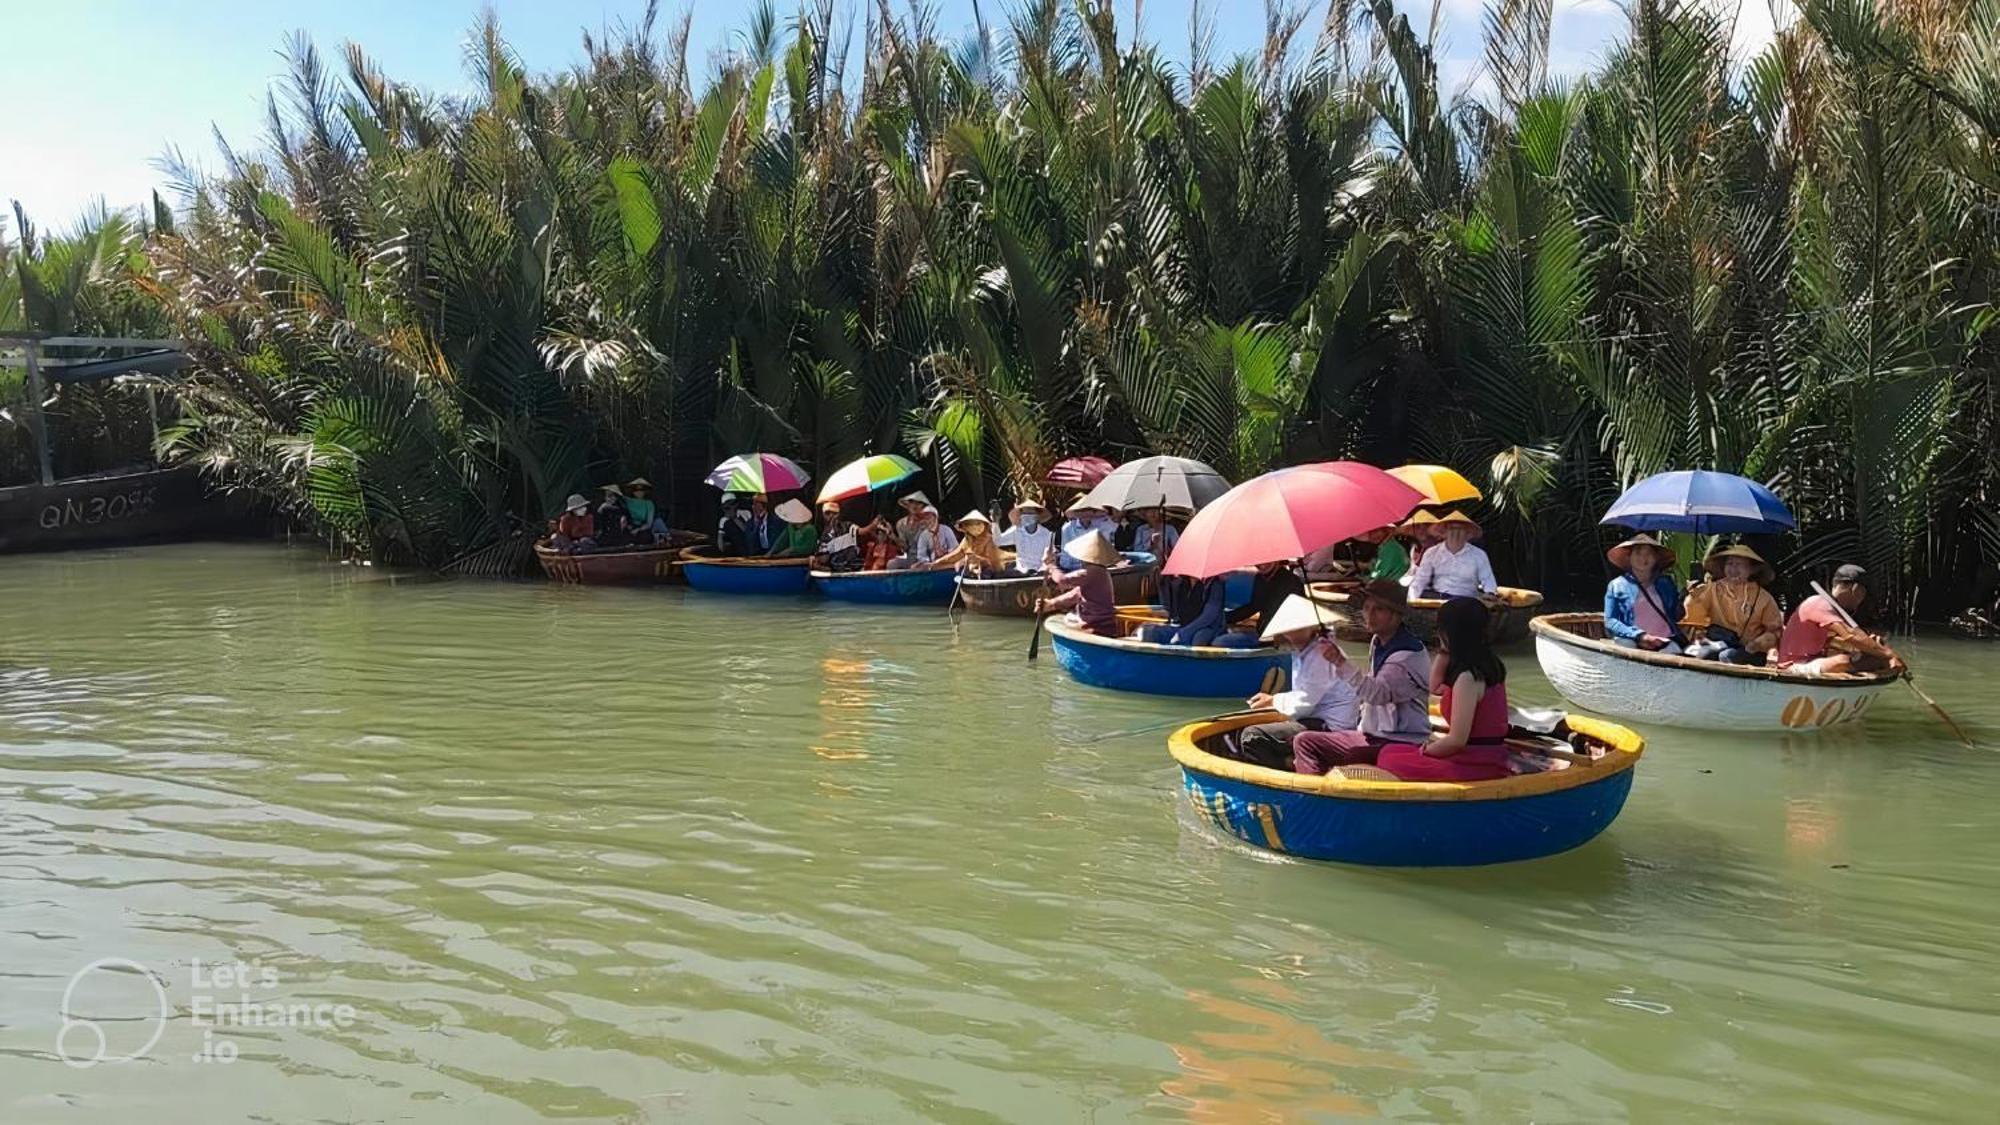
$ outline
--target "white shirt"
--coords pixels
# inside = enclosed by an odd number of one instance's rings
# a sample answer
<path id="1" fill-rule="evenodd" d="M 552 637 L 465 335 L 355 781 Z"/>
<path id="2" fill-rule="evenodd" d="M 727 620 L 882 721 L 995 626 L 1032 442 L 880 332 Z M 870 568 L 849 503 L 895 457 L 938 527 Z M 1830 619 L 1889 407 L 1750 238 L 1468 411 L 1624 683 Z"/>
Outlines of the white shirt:
<path id="1" fill-rule="evenodd" d="M 1177 543 L 1179 531 L 1173 524 L 1162 524 L 1159 540 L 1159 547 L 1154 545 L 1154 532 L 1150 524 L 1143 524 L 1138 528 L 1133 543 L 1133 551 L 1153 554 L 1164 560 L 1171 552 Z"/>
<path id="2" fill-rule="evenodd" d="M 1038 524 L 1035 530 L 1029 532 L 1017 524 L 1001 532 L 995 541 L 999 546 L 1015 548 L 1016 554 L 1016 568 L 1023 573 L 1039 573 L 1044 567 L 1043 561 L 1049 548 L 1054 542 L 1054 535 L 1046 525 Z"/>
<path id="3" fill-rule="evenodd" d="M 1355 688 L 1339 675 L 1327 652 L 1327 641 L 1318 641 L 1292 656 L 1291 690 L 1273 695 L 1273 708 L 1292 720 L 1318 719 L 1330 730 L 1355 730 L 1359 720 L 1359 695 Z"/>
<path id="4" fill-rule="evenodd" d="M 1432 589 L 1446 597 L 1477 596 L 1482 592 L 1497 593 L 1498 586 L 1487 555 L 1482 548 L 1469 543 L 1454 555 L 1447 545 L 1440 543 L 1425 550 L 1410 579 L 1409 587 L 1412 597 L 1428 597 Z"/>

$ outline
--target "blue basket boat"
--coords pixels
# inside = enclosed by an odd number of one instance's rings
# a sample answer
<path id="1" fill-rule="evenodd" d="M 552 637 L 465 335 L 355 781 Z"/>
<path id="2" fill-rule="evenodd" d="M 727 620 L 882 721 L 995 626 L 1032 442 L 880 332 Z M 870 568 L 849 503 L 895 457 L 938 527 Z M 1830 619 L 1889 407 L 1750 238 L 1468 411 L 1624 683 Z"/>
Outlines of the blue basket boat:
<path id="1" fill-rule="evenodd" d="M 956 584 L 957 572 L 952 569 L 936 570 L 893 570 L 835 573 L 818 570 L 811 571 L 812 580 L 823 595 L 832 600 L 876 605 L 944 605 L 951 601 Z"/>
<path id="2" fill-rule="evenodd" d="M 1533 743 L 1515 743 L 1517 759 L 1547 768 L 1487 782 L 1412 782 L 1293 774 L 1210 754 L 1208 747 L 1233 730 L 1279 717 L 1267 713 L 1199 721 L 1179 729 L 1169 739 L 1169 751 L 1182 770 L 1184 797 L 1202 822 L 1259 848 L 1304 858 L 1377 866 L 1474 866 L 1541 858 L 1576 848 L 1604 832 L 1624 807 L 1645 742 L 1637 733 L 1616 724 L 1572 714 L 1568 721 L 1588 751 L 1543 748 Z"/>
<path id="3" fill-rule="evenodd" d="M 1066 623 L 1060 618 L 1050 618 L 1046 625 L 1058 663 L 1078 682 L 1097 687 L 1150 694 L 1206 698 L 1244 699 L 1264 689 L 1268 670 L 1279 669 L 1277 681 L 1281 686 L 1290 668 L 1290 655 L 1273 648 L 1236 649 L 1155 644 L 1134 639 L 1102 637 Z M 1119 622 L 1129 633 L 1144 624 L 1160 620 L 1159 612 L 1145 607 L 1119 607 Z"/>
<path id="4" fill-rule="evenodd" d="M 806 593 L 810 584 L 809 560 L 804 558 L 785 558 L 723 557 L 705 548 L 682 552 L 679 563 L 680 570 L 690 588 L 703 592 L 756 595 L 800 595 Z"/>

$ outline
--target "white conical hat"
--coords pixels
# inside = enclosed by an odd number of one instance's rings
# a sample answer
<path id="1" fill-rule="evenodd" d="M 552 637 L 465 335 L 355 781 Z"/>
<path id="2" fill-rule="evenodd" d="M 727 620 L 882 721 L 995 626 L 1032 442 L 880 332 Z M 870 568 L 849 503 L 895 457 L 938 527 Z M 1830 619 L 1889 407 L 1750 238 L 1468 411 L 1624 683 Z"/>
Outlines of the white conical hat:
<path id="1" fill-rule="evenodd" d="M 802 524 L 810 522 L 812 518 L 811 512 L 798 498 L 792 498 L 785 501 L 774 510 L 775 514 L 782 520 L 791 524 Z"/>
<path id="2" fill-rule="evenodd" d="M 1093 531 L 1077 537 L 1062 549 L 1067 553 L 1080 561 L 1109 567 L 1118 565 L 1124 561 L 1111 540 L 1101 533 Z"/>
<path id="3" fill-rule="evenodd" d="M 988 516 L 974 508 L 956 521 L 955 526 L 962 527 L 967 523 L 974 522 L 991 526 L 991 522 Z"/>
<path id="4" fill-rule="evenodd" d="M 1288 596 L 1264 626 L 1261 633 L 1261 640 L 1269 641 L 1286 634 L 1307 629 L 1320 630 L 1331 629 L 1339 619 L 1337 613 L 1296 594 Z"/>

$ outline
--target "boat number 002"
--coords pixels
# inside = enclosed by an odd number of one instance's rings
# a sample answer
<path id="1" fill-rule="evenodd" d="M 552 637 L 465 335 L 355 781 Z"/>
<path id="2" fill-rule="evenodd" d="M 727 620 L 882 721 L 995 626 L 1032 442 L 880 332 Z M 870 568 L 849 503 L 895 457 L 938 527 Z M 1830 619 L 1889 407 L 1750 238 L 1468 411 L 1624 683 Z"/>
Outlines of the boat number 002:
<path id="1" fill-rule="evenodd" d="M 152 509 L 156 488 L 149 486 L 134 489 L 127 493 L 81 498 L 66 498 L 59 502 L 45 505 L 40 513 L 38 522 L 43 529 L 54 530 L 79 524 L 92 525 L 141 515 Z"/>
<path id="2" fill-rule="evenodd" d="M 1191 782 L 1184 787 L 1189 804 L 1204 820 L 1217 828 L 1254 845 L 1259 845 L 1278 852 L 1286 851 L 1277 827 L 1277 811 L 1274 805 L 1261 802 L 1243 802 L 1234 800 L 1223 792 L 1206 789 Z"/>
<path id="3" fill-rule="evenodd" d="M 1801 729 L 1809 727 L 1825 727 L 1846 720 L 1852 721 L 1860 718 L 1873 702 L 1873 696 L 1864 696 L 1851 701 L 1836 697 L 1826 701 L 1824 705 L 1817 704 L 1809 695 L 1798 695 L 1789 700 L 1781 712 L 1781 720 L 1784 726 L 1791 729 Z"/>

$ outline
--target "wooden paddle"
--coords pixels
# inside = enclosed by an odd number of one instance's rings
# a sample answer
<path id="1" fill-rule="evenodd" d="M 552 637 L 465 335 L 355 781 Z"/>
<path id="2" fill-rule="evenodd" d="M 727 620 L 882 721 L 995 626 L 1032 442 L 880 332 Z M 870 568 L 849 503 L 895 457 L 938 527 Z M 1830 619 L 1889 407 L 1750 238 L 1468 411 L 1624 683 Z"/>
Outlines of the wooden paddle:
<path id="1" fill-rule="evenodd" d="M 1905 663 L 1902 680 L 1933 713 L 1948 726 L 1961 743 L 1969 749 L 1977 747 L 1956 720 L 1914 682 L 1914 671 Z M 1828 601 L 1850 628 L 1860 630 L 1860 626 L 1846 609 L 1824 588 L 1816 580 L 1809 584 L 1814 592 Z"/>

